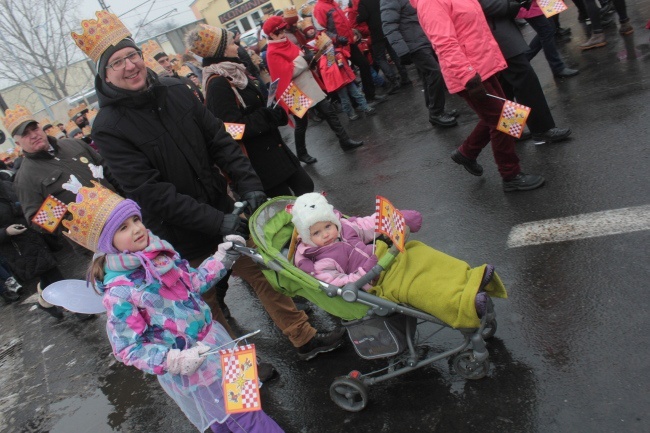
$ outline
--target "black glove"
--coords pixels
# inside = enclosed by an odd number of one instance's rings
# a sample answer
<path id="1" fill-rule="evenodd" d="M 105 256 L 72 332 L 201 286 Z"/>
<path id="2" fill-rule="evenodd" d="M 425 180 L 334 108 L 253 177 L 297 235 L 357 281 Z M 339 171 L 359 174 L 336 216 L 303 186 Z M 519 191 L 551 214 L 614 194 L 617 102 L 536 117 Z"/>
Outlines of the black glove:
<path id="1" fill-rule="evenodd" d="M 270 110 L 277 127 L 286 125 L 288 122 L 288 117 L 287 113 L 281 105 L 279 104 L 272 108 L 267 109 Z"/>
<path id="2" fill-rule="evenodd" d="M 413 63 L 412 60 L 410 53 L 407 53 L 399 58 L 401 64 L 404 65 L 409 65 Z"/>
<path id="3" fill-rule="evenodd" d="M 265 193 L 261 191 L 252 191 L 242 194 L 241 199 L 248 202 L 249 207 L 246 209 L 250 210 L 250 214 L 254 213 L 267 199 L 267 197 Z"/>
<path id="4" fill-rule="evenodd" d="M 224 217 L 221 226 L 219 230 L 220 235 L 224 236 L 231 235 L 238 235 L 248 239 L 249 232 L 248 227 L 248 221 L 238 215 L 232 214 L 224 214 Z"/>
<path id="5" fill-rule="evenodd" d="M 471 98 L 478 101 L 487 99 L 488 98 L 486 90 L 482 83 L 480 75 L 478 73 L 473 77 L 466 83 L 465 88 Z"/>
<path id="6" fill-rule="evenodd" d="M 314 54 L 310 49 L 306 48 L 305 48 L 303 57 L 309 66 L 311 62 L 312 62 L 314 58 Z"/>
<path id="7" fill-rule="evenodd" d="M 348 38 L 342 36 L 338 36 L 336 39 L 336 41 L 337 45 L 341 46 L 345 46 L 349 44 Z"/>
<path id="8" fill-rule="evenodd" d="M 520 2 L 520 6 L 527 10 L 529 10 L 532 4 L 532 0 L 521 0 Z"/>

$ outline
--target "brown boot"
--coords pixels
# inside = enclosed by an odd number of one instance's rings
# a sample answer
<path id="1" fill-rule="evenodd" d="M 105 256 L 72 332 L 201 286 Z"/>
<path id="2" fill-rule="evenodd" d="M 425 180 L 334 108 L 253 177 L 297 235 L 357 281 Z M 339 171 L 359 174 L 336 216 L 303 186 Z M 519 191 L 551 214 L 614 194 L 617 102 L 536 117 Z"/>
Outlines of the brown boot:
<path id="1" fill-rule="evenodd" d="M 593 33 L 591 37 L 588 41 L 584 43 L 579 45 L 579 49 L 586 50 L 601 47 L 606 46 L 606 41 L 604 33 Z"/>
<path id="2" fill-rule="evenodd" d="M 620 24 L 619 33 L 624 36 L 624 35 L 628 35 L 634 33 L 634 29 L 628 20 L 627 22 L 623 23 Z"/>

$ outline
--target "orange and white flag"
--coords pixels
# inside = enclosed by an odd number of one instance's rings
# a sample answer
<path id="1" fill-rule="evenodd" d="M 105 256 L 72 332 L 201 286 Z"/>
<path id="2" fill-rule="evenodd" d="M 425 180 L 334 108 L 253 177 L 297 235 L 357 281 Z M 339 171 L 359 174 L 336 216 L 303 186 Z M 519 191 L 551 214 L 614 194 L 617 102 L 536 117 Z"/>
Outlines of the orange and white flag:
<path id="1" fill-rule="evenodd" d="M 228 123 L 224 122 L 224 126 L 227 132 L 236 140 L 241 140 L 243 137 L 245 129 L 245 124 L 232 123 Z"/>
<path id="2" fill-rule="evenodd" d="M 42 204 L 41 206 L 32 219 L 32 222 L 47 231 L 52 233 L 56 230 L 67 211 L 67 206 L 62 202 L 51 195 L 49 195 Z"/>
<path id="3" fill-rule="evenodd" d="M 307 96 L 297 87 L 293 81 L 292 81 L 284 92 L 282 93 L 281 98 L 285 103 L 291 112 L 298 117 L 301 118 L 305 115 L 307 111 L 313 104 L 313 100 Z"/>
<path id="4" fill-rule="evenodd" d="M 498 130 L 514 137 L 519 138 L 522 134 L 531 109 L 529 107 L 507 100 L 506 99 L 497 126 Z"/>
<path id="5" fill-rule="evenodd" d="M 399 251 L 404 252 L 406 235 L 405 230 L 406 225 L 405 220 L 402 214 L 392 203 L 382 196 L 376 196 L 376 217 L 375 232 L 384 234 L 390 238 Z"/>
<path id="6" fill-rule="evenodd" d="M 221 366 L 223 374 L 223 382 L 222 386 L 224 393 L 225 410 L 227 414 L 241 413 L 261 410 L 261 403 L 257 370 L 255 346 L 252 344 L 242 346 L 237 346 L 231 349 L 220 350 L 219 354 L 221 358 Z"/>
<path id="7" fill-rule="evenodd" d="M 536 0 L 538 4 L 544 15 L 548 18 L 559 13 L 568 9 L 565 3 L 561 0 Z"/>

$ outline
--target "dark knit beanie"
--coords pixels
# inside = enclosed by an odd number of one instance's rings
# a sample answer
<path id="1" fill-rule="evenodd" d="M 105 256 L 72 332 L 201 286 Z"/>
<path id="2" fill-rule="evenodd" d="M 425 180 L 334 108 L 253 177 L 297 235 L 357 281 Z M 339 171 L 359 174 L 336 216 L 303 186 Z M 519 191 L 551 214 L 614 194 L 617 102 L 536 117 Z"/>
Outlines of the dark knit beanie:
<path id="1" fill-rule="evenodd" d="M 132 38 L 126 38 L 114 45 L 109 46 L 102 54 L 98 63 L 98 73 L 101 79 L 105 82 L 106 76 L 106 68 L 108 64 L 108 61 L 113 54 L 118 51 L 124 48 L 131 47 L 136 49 L 140 51 L 139 47 L 135 43 Z"/>
<path id="2" fill-rule="evenodd" d="M 168 57 L 168 56 L 165 52 L 162 52 L 158 53 L 153 56 L 154 60 L 158 61 L 162 58 L 164 57 Z"/>

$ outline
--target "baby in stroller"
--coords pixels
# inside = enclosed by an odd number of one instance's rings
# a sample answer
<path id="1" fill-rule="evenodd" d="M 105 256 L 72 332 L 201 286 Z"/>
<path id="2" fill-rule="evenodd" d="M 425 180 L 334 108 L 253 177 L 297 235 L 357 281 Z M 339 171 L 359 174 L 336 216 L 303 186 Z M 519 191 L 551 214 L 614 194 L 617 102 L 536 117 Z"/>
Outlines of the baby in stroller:
<path id="1" fill-rule="evenodd" d="M 397 303 L 406 304 L 433 315 L 455 328 L 477 328 L 486 309 L 487 296 L 506 297 L 506 290 L 491 264 L 472 268 L 466 263 L 436 250 L 418 241 L 408 241 L 404 252 L 373 282 L 364 286 L 365 291 Z M 374 253 L 372 243 L 375 237 L 375 216 L 343 218 L 321 194 L 309 193 L 298 197 L 291 210 L 292 220 L 299 236 L 294 259 L 296 267 L 322 281 L 339 286 L 357 281 L 377 264 L 379 258 L 387 251 L 387 245 L 378 240 Z M 422 223 L 422 216 L 418 211 L 402 210 L 405 221 L 412 232 L 418 232 Z"/>

